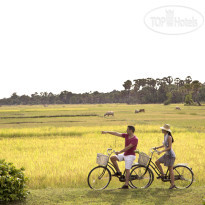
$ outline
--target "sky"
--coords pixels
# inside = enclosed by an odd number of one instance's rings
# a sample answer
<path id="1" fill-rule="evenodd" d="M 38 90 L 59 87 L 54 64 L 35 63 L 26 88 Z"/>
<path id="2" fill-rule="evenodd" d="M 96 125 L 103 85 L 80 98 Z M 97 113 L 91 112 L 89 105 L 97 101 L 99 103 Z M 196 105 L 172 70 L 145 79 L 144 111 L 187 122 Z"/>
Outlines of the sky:
<path id="1" fill-rule="evenodd" d="M 14 91 L 19 95 L 25 94 L 29 95 L 35 92 L 52 92 L 56 94 L 64 90 L 79 93 L 94 91 L 106 92 L 114 90 L 123 90 L 122 85 L 124 81 L 150 77 L 155 78 L 160 78 L 168 76 L 178 77 L 182 79 L 189 75 L 194 79 L 205 82 L 205 74 L 204 70 L 205 66 L 204 54 L 205 42 L 204 38 L 205 30 L 203 20 L 205 12 L 205 4 L 203 1 L 189 0 L 180 1 L 152 0 L 136 1 L 106 0 L 60 0 L 24 0 L 26 1 L 18 0 L 0 0 L 0 98 L 9 97 Z M 191 26 L 187 26 L 188 31 L 191 28 L 194 32 L 188 32 L 184 34 L 180 34 L 181 30 L 176 25 L 174 29 L 179 31 L 179 35 L 168 35 L 169 31 L 164 25 L 154 25 L 146 15 L 151 12 L 151 17 L 159 17 L 160 22 L 164 14 L 165 10 L 153 10 L 153 9 L 169 5 L 176 5 L 186 7 L 185 9 L 170 8 L 177 17 L 186 18 L 193 18 L 198 21 L 198 27 L 195 31 Z M 146 20 L 149 20 L 150 25 L 146 25 Z M 155 30 L 161 28 L 162 33 Z"/>

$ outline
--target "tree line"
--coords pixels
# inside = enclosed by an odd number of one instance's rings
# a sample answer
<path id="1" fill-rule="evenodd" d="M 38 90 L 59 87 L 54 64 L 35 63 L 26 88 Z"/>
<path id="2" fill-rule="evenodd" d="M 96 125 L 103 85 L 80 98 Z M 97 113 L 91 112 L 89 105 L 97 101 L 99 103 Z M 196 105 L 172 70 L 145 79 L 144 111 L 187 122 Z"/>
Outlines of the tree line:
<path id="1" fill-rule="evenodd" d="M 119 103 L 138 104 L 159 103 L 163 103 L 167 105 L 171 103 L 184 103 L 187 105 L 201 105 L 201 102 L 205 101 L 205 83 L 202 83 L 197 80 L 192 80 L 191 76 L 187 76 L 184 80 L 179 78 L 173 79 L 172 75 L 161 79 L 145 78 L 132 80 L 126 80 L 123 84 L 124 89 L 119 91 L 118 90 L 114 90 L 110 92 L 104 93 L 96 91 L 77 94 L 69 91 L 63 91 L 59 94 L 54 94 L 51 92 L 44 92 L 36 93 L 29 95 L 22 95 L 20 96 L 14 93 L 10 96 L 12 97 L 0 99 L 0 105 L 28 105 L 45 104 L 43 105 L 52 104 L 89 104 L 112 103 Z"/>

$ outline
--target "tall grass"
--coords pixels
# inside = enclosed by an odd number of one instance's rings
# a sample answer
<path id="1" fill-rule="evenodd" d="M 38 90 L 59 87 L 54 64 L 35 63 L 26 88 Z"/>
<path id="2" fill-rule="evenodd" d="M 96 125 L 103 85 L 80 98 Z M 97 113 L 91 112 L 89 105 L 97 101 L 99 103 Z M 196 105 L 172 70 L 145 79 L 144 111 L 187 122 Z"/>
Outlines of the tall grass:
<path id="1" fill-rule="evenodd" d="M 114 126 L 73 127 L 53 127 L 10 129 L 0 129 L 0 157 L 12 162 L 19 167 L 23 166 L 26 170 L 26 174 L 30 179 L 29 184 L 29 188 L 57 187 L 86 187 L 87 185 L 86 181 L 88 173 L 93 167 L 98 165 L 95 163 L 97 153 L 105 153 L 106 149 L 111 147 L 117 151 L 124 147 L 124 139 L 109 135 L 102 135 L 101 130 L 113 130 L 121 132 L 125 132 L 126 126 Z M 204 155 L 205 133 L 190 132 L 185 130 L 184 128 L 176 128 L 174 131 L 174 135 L 175 143 L 172 145 L 177 157 L 176 163 L 187 163 L 192 167 L 195 174 L 196 182 L 195 184 L 204 184 L 205 182 L 204 174 L 205 166 L 205 160 Z M 162 144 L 163 138 L 158 125 L 136 125 L 136 134 L 139 139 L 138 148 L 147 153 L 149 152 L 149 148 Z M 120 165 L 121 169 L 125 169 L 123 161 Z M 157 159 L 160 156 L 155 156 L 153 160 Z M 155 181 L 155 185 L 161 182 Z M 119 182 L 114 182 L 115 185 Z"/>

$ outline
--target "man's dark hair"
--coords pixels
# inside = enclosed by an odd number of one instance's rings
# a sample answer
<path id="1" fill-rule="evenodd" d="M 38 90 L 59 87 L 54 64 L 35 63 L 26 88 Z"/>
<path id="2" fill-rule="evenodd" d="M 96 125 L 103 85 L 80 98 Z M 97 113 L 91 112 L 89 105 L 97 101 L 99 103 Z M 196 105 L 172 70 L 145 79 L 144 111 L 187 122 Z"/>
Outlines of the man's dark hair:
<path id="1" fill-rule="evenodd" d="M 133 126 L 128 126 L 129 131 L 130 130 L 132 130 L 133 134 L 135 131 L 135 127 Z"/>

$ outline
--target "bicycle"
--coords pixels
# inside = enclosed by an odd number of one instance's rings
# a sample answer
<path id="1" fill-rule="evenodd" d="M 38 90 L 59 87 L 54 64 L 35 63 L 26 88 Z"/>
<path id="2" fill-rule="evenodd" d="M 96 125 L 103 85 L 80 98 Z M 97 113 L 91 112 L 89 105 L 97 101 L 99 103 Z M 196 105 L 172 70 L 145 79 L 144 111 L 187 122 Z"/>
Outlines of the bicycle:
<path id="1" fill-rule="evenodd" d="M 107 154 L 109 155 L 97 154 L 97 164 L 99 164 L 100 165 L 95 167 L 89 172 L 87 180 L 88 184 L 91 189 L 100 190 L 105 189 L 109 184 L 112 178 L 111 171 L 114 175 L 116 172 L 114 166 L 109 161 L 110 157 L 115 151 L 110 148 L 107 149 Z M 121 176 L 114 176 L 118 178 L 120 182 L 125 182 L 125 169 L 124 172 Z"/>
<path id="2" fill-rule="evenodd" d="M 154 180 L 154 174 L 150 167 L 153 169 L 160 179 L 161 174 L 159 169 L 152 161 L 153 154 L 159 152 L 152 148 L 150 152 L 151 152 L 151 157 L 142 152 L 137 151 L 135 152 L 139 154 L 138 163 L 133 164 L 130 174 L 129 186 L 132 188 L 147 188 L 151 185 Z M 116 172 L 114 167 L 109 161 L 110 157 L 115 151 L 108 147 L 107 152 L 108 155 L 98 154 L 97 157 L 97 162 L 99 165 L 95 167 L 89 172 L 87 180 L 88 184 L 91 189 L 100 190 L 105 189 L 109 184 L 112 178 L 111 171 L 114 175 Z M 194 175 L 191 168 L 190 168 L 184 164 L 178 164 L 174 166 L 174 171 L 175 183 L 176 187 L 181 189 L 190 187 L 194 179 Z M 170 182 L 170 178 L 168 168 L 165 175 L 161 180 L 164 182 Z M 116 176 L 120 182 L 125 182 L 125 169 L 121 176 Z M 184 173 L 185 170 L 185 175 Z"/>
<path id="3" fill-rule="evenodd" d="M 157 179 L 161 179 L 164 182 L 171 182 L 168 167 L 165 175 L 162 179 L 161 174 L 161 173 L 159 169 L 156 165 L 152 160 L 153 155 L 154 153 L 158 153 L 158 151 L 153 148 L 151 148 L 150 153 L 151 151 L 151 156 L 149 156 L 142 152 L 137 151 L 139 154 L 138 164 L 134 166 L 130 174 L 131 175 L 131 179 L 135 178 L 134 180 L 130 180 L 130 181 L 132 188 L 147 188 L 151 185 L 154 180 L 154 174 L 152 170 L 158 175 Z M 184 189 L 190 187 L 192 184 L 194 180 L 194 174 L 192 170 L 193 169 L 189 167 L 185 164 L 178 164 L 173 167 L 175 184 L 176 188 L 180 189 Z"/>

